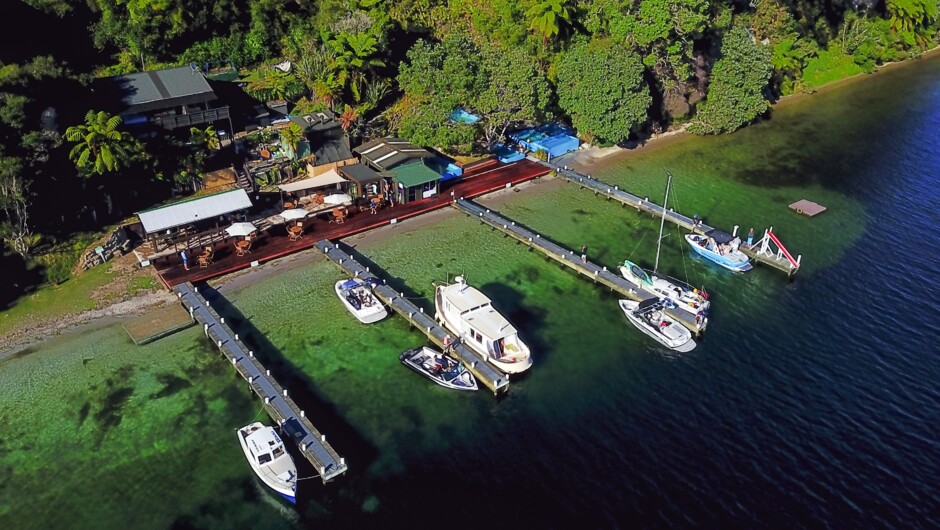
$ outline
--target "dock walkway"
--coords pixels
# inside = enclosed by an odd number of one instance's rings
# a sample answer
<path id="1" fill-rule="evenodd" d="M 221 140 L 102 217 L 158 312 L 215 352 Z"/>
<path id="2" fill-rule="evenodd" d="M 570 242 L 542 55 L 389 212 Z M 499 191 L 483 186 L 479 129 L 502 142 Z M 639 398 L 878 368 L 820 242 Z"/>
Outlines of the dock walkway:
<path id="1" fill-rule="evenodd" d="M 191 283 L 187 282 L 173 287 L 182 304 L 195 321 L 203 325 L 206 336 L 218 346 L 221 352 L 249 384 L 250 389 L 263 399 L 265 409 L 274 421 L 286 431 L 304 456 L 316 469 L 324 483 L 347 471 L 345 459 L 340 457 L 326 440 L 325 436 L 316 429 L 298 406 L 258 360 L 229 327 Z"/>
<path id="2" fill-rule="evenodd" d="M 623 278 L 619 273 L 613 272 L 590 261 L 582 262 L 579 255 L 573 251 L 546 239 L 540 235 L 518 225 L 513 221 L 494 213 L 474 202 L 461 198 L 451 203 L 455 208 L 506 234 L 583 275 L 637 302 L 649 298 L 660 298 L 657 294 L 639 287 Z M 695 317 L 688 312 L 674 308 L 666 310 L 667 314 L 698 336 L 707 326 L 707 318 L 701 327 L 696 324 Z"/>
<path id="3" fill-rule="evenodd" d="M 316 247 L 332 262 L 338 266 L 351 277 L 366 280 L 374 277 L 378 283 L 373 292 L 387 305 L 424 333 L 434 343 L 442 348 L 444 338 L 449 332 L 435 322 L 433 316 L 429 316 L 402 294 L 397 292 L 338 246 L 326 239 L 316 242 Z M 484 357 L 462 344 L 458 344 L 453 350 L 453 355 L 463 363 L 479 381 L 496 394 L 506 391 L 509 385 L 508 377 L 487 362 Z"/>
<path id="4" fill-rule="evenodd" d="M 657 217 L 661 217 L 663 213 L 663 207 L 646 199 L 622 190 L 618 187 L 576 172 L 560 165 L 531 158 L 530 159 L 556 171 L 556 176 L 590 190 L 597 195 L 602 195 L 626 205 L 652 214 Z M 779 252 L 768 252 L 766 247 L 756 243 L 752 245 L 741 244 L 739 249 L 751 259 L 786 273 L 790 278 L 799 268 Z M 693 219 L 669 209 L 664 217 L 669 221 L 692 232 L 706 233 L 714 228 L 700 222 L 697 230 L 693 225 Z M 798 257 L 797 263 L 801 262 Z"/>

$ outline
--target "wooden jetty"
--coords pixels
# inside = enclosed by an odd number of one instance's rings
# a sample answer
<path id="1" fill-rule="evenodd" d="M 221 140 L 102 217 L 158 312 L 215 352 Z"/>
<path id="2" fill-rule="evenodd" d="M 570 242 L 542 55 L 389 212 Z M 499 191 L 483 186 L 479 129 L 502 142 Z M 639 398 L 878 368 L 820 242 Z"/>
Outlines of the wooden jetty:
<path id="1" fill-rule="evenodd" d="M 632 207 L 659 217 L 663 215 L 663 207 L 644 198 L 639 197 L 623 190 L 618 187 L 581 174 L 562 166 L 552 163 L 537 160 L 533 158 L 536 162 L 553 169 L 558 177 L 577 184 L 584 189 L 589 189 L 595 193 L 617 201 L 624 205 Z M 757 262 L 781 271 L 792 277 L 800 267 L 801 255 L 792 260 L 786 250 L 781 247 L 775 252 L 768 248 L 770 241 L 766 234 L 772 231 L 772 227 L 765 232 L 765 238 L 751 245 L 741 244 L 739 249 L 750 258 Z M 666 212 L 665 219 L 692 232 L 706 233 L 714 228 L 701 223 L 696 227 L 693 223 L 693 219 L 670 209 Z M 733 231 L 733 235 L 737 235 L 737 226 Z M 773 238 L 774 242 L 779 245 L 779 240 Z"/>
<path id="2" fill-rule="evenodd" d="M 271 374 L 246 347 L 207 301 L 190 282 L 179 284 L 173 288 L 183 306 L 195 321 L 203 325 L 206 336 L 216 344 L 224 356 L 229 360 L 236 370 L 249 384 L 250 389 L 264 401 L 264 408 L 271 417 L 296 444 L 302 454 L 314 466 L 324 483 L 348 471 L 345 459 L 340 457 L 327 441 L 325 436 L 317 430 L 299 407 L 288 395 L 287 390 L 281 387 Z"/>
<path id="3" fill-rule="evenodd" d="M 328 240 L 321 240 L 314 245 L 331 261 L 352 277 L 364 280 L 375 278 L 378 284 L 373 291 L 380 299 L 428 337 L 434 343 L 443 349 L 443 338 L 450 333 L 442 327 L 430 316 L 405 297 L 404 293 L 398 293 L 384 281 L 336 245 Z M 496 395 L 508 390 L 509 377 L 487 362 L 486 358 L 462 344 L 458 344 L 453 350 L 453 356 L 460 360 L 476 378 Z"/>
<path id="4" fill-rule="evenodd" d="M 455 208 L 508 235 L 532 248 L 538 250 L 548 257 L 566 266 L 598 283 L 602 284 L 635 301 L 661 297 L 648 290 L 639 287 L 623 278 L 619 273 L 610 271 L 589 261 L 582 262 L 579 255 L 573 251 L 546 239 L 539 234 L 520 226 L 513 221 L 494 213 L 474 202 L 464 199 L 457 199 L 452 204 Z M 666 310 L 667 314 L 686 327 L 696 335 L 700 335 L 707 326 L 707 318 L 700 327 L 695 321 L 695 317 L 686 311 L 674 308 Z"/>

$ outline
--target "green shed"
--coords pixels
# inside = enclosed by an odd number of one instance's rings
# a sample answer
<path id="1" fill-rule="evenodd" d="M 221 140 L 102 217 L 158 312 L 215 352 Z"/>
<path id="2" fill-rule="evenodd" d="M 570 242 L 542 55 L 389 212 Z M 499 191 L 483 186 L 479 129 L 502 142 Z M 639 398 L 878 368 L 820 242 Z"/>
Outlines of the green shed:
<path id="1" fill-rule="evenodd" d="M 438 193 L 440 180 L 442 175 L 429 167 L 421 160 L 400 166 L 390 169 L 397 192 L 397 202 L 405 204 L 433 196 Z"/>

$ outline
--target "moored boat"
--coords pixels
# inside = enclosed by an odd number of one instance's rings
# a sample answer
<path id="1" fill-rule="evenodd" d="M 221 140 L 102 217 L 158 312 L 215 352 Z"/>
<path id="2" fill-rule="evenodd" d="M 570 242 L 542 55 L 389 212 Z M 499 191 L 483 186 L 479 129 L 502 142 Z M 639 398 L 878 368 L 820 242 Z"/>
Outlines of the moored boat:
<path id="1" fill-rule="evenodd" d="M 296 467 L 283 442 L 272 427 L 266 426 L 258 421 L 237 430 L 237 436 L 246 457 L 252 469 L 262 482 L 291 503 L 296 503 L 296 490 L 297 474 Z"/>
<path id="2" fill-rule="evenodd" d="M 388 313 L 384 305 L 372 291 L 372 285 L 356 279 L 338 281 L 335 285 L 335 292 L 349 312 L 362 322 L 367 324 L 377 322 L 386 317 Z"/>
<path id="3" fill-rule="evenodd" d="M 476 391 L 478 387 L 476 379 L 466 368 L 456 360 L 449 356 L 427 347 L 423 347 L 405 351 L 398 357 L 403 364 L 439 385 L 451 389 Z"/>
<path id="4" fill-rule="evenodd" d="M 753 269 L 747 256 L 739 250 L 741 240 L 721 230 L 711 230 L 704 234 L 685 234 L 685 239 L 696 253 L 713 262 L 723 267 L 736 272 L 744 272 Z"/>
<path id="5" fill-rule="evenodd" d="M 652 291 L 658 295 L 669 299 L 676 307 L 695 315 L 707 312 L 710 306 L 707 292 L 698 289 L 673 279 L 668 280 L 649 273 L 631 261 L 625 260 L 623 265 L 618 268 L 624 278 L 638 286 Z"/>
<path id="6" fill-rule="evenodd" d="M 436 319 L 458 336 L 464 345 L 485 356 L 489 362 L 505 373 L 520 373 L 531 367 L 533 363 L 529 348 L 520 338 L 517 331 L 510 322 L 492 307 L 491 300 L 478 290 L 468 285 L 462 276 L 457 276 L 453 284 L 437 286 L 435 293 Z"/>
<path id="7" fill-rule="evenodd" d="M 688 352 L 695 348 L 696 344 L 692 338 L 691 332 L 665 313 L 665 308 L 661 301 L 653 298 L 637 302 L 623 299 L 619 301 L 620 307 L 632 324 L 646 334 L 658 342 L 671 349 L 681 352 Z"/>

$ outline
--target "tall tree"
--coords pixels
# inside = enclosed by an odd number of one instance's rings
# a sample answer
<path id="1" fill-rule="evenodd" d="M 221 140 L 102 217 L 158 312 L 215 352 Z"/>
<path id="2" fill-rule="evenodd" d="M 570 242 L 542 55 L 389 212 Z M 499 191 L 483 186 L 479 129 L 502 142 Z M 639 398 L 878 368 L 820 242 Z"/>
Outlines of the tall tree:
<path id="1" fill-rule="evenodd" d="M 29 182 L 24 179 L 22 172 L 22 163 L 17 159 L 12 157 L 0 156 L 0 209 L 5 213 L 5 218 L 0 221 L 0 235 L 9 246 L 24 259 L 29 255 L 30 250 L 38 240 L 38 236 L 34 234 L 29 224 L 28 199 Z"/>
<path id="2" fill-rule="evenodd" d="M 299 144 L 304 138 L 304 131 L 298 124 L 291 122 L 289 126 L 280 130 L 279 133 L 281 141 L 286 145 L 294 155 L 296 157 Z"/>
<path id="3" fill-rule="evenodd" d="M 366 72 L 374 68 L 384 66 L 385 62 L 378 58 L 378 39 L 370 33 L 355 33 L 342 32 L 333 39 L 328 41 L 328 45 L 333 49 L 334 55 L 329 66 L 331 72 L 337 85 L 344 87 L 348 86 L 355 102 L 361 101 L 361 89 L 366 77 Z"/>
<path id="4" fill-rule="evenodd" d="M 547 45 L 550 38 L 559 34 L 564 24 L 570 23 L 571 19 L 570 7 L 567 4 L 566 0 L 536 0 L 536 3 L 526 11 L 526 16 L 529 21 L 529 28 L 543 38 L 543 46 Z"/>
<path id="5" fill-rule="evenodd" d="M 479 91 L 471 101 L 466 102 L 468 107 L 482 119 L 480 123 L 487 146 L 502 138 L 508 128 L 514 125 L 528 124 L 540 120 L 545 116 L 549 101 L 551 89 L 545 76 L 538 68 L 534 59 L 520 48 L 506 49 L 494 44 L 483 45 L 480 55 L 482 83 Z"/>
<path id="6" fill-rule="evenodd" d="M 556 66 L 559 104 L 571 117 L 572 123 L 580 132 L 592 135 L 600 141 L 617 143 L 626 140 L 631 132 L 647 121 L 647 112 L 652 102 L 649 85 L 644 79 L 642 62 L 636 53 L 610 39 L 597 39 L 577 44 L 567 51 Z"/>
<path id="7" fill-rule="evenodd" d="M 81 171 L 89 171 L 98 175 L 114 171 L 128 163 L 131 153 L 129 149 L 130 138 L 117 129 L 121 122 L 121 118 L 117 116 L 112 116 L 103 111 L 96 112 L 89 109 L 83 124 L 69 127 L 66 131 L 65 136 L 66 140 L 75 144 L 70 152 L 70 158 Z"/>
<path id="8" fill-rule="evenodd" d="M 731 132 L 752 121 L 766 111 L 770 105 L 764 94 L 773 69 L 771 53 L 768 47 L 755 42 L 745 28 L 734 27 L 723 37 L 720 57 L 713 67 L 706 100 L 699 108 L 695 119 L 688 130 L 700 134 L 709 134 Z"/>

